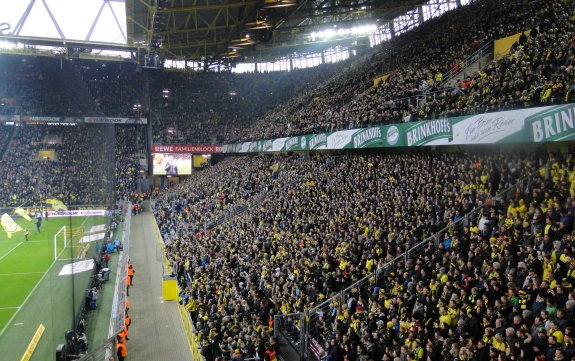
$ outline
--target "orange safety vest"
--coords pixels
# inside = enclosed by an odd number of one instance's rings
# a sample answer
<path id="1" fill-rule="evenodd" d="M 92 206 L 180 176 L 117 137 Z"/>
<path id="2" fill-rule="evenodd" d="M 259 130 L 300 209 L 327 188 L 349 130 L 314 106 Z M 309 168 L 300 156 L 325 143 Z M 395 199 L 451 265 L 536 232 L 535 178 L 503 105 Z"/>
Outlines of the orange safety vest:
<path id="1" fill-rule="evenodd" d="M 276 355 L 276 354 L 275 350 L 268 350 L 264 353 L 269 356 L 269 361 L 275 361 L 277 360 Z"/>
<path id="2" fill-rule="evenodd" d="M 129 310 L 130 308 L 130 304 L 128 298 L 125 299 L 125 304 L 126 310 Z"/>
<path id="3" fill-rule="evenodd" d="M 130 277 L 126 277 L 126 284 L 127 286 L 131 286 L 131 281 Z"/>
<path id="4" fill-rule="evenodd" d="M 131 323 L 131 318 L 128 316 L 126 316 L 125 320 L 126 330 L 130 327 Z"/>
<path id="5" fill-rule="evenodd" d="M 117 353 L 118 355 L 118 351 L 121 355 L 121 356 L 126 357 L 127 355 L 127 349 L 125 344 L 123 343 L 117 343 L 116 348 Z"/>
<path id="6" fill-rule="evenodd" d="M 135 270 L 132 268 L 128 268 L 128 276 L 133 276 L 135 274 Z"/>
<path id="7" fill-rule="evenodd" d="M 127 335 L 126 329 L 123 329 L 122 331 L 118 333 L 118 339 L 119 337 L 118 343 L 125 343 Z"/>

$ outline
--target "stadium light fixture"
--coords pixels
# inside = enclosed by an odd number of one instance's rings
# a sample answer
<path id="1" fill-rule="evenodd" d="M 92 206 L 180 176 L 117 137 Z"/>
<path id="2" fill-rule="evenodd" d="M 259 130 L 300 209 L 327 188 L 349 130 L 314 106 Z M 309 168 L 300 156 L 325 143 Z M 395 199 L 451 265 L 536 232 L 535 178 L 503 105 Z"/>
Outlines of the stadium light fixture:
<path id="1" fill-rule="evenodd" d="M 246 23 L 246 29 L 251 30 L 258 30 L 263 29 L 270 28 L 273 26 L 272 25 L 262 20 L 256 20 L 258 21 L 250 22 Z"/>
<path id="2" fill-rule="evenodd" d="M 264 4 L 262 8 L 266 8 L 270 9 L 273 8 L 277 8 L 290 7 L 296 5 L 296 2 L 293 0 L 264 0 Z"/>
<path id="3" fill-rule="evenodd" d="M 342 28 L 336 29 L 334 25 L 334 29 L 327 29 L 322 31 L 312 32 L 309 37 L 310 41 L 325 40 L 347 37 L 351 37 L 356 36 L 360 37 L 369 35 L 377 30 L 377 25 L 362 25 L 357 27 L 347 28 L 348 29 Z"/>
<path id="4" fill-rule="evenodd" d="M 248 35 L 245 37 L 238 39 L 234 39 L 230 41 L 231 45 L 228 47 L 231 48 L 242 47 L 251 45 L 255 44 L 255 41 L 251 40 Z"/>
<path id="5" fill-rule="evenodd" d="M 228 53 L 223 53 L 221 54 L 223 58 L 236 58 L 240 56 L 238 52 L 234 50 L 235 51 L 226 52 Z"/>

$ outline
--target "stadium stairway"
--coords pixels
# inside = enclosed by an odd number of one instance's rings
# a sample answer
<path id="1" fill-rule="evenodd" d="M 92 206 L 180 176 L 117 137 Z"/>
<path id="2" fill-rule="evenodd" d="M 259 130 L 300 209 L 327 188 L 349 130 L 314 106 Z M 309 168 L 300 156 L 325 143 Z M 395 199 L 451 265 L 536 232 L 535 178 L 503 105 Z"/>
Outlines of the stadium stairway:
<path id="1" fill-rule="evenodd" d="M 282 187 L 274 187 L 270 192 L 266 193 L 261 192 L 253 196 L 245 203 L 240 204 L 236 206 L 232 209 L 224 214 L 211 220 L 206 222 L 206 228 L 211 229 L 223 223 L 228 222 L 239 216 L 243 214 L 250 209 L 253 205 L 258 204 L 264 201 L 264 199 L 274 197 L 278 195 L 279 193 L 284 192 L 290 187 L 296 184 L 299 181 L 293 181 Z"/>
<path id="2" fill-rule="evenodd" d="M 463 80 L 468 76 L 473 76 L 478 71 L 486 67 L 494 58 L 493 49 L 493 42 L 490 42 L 471 55 L 464 61 L 465 67 L 456 73 L 451 71 L 444 76 L 444 80 L 439 86 L 439 88 L 448 88 L 455 87 L 459 80 Z"/>
<path id="3" fill-rule="evenodd" d="M 130 257 L 135 269 L 134 284 L 130 289 L 130 295 L 129 299 L 131 308 L 129 313 L 132 319 L 132 325 L 129 332 L 129 342 L 127 340 L 128 360 L 164 361 L 168 360 L 187 361 L 193 361 L 176 301 L 165 302 L 162 298 L 162 280 L 163 272 L 162 268 L 163 258 L 161 245 L 156 238 L 153 215 L 148 209 L 140 214 L 132 217 Z"/>
<path id="4" fill-rule="evenodd" d="M 0 149 L 0 160 L 4 160 L 4 158 L 6 151 L 9 147 L 11 143 L 11 141 L 15 133 L 19 128 L 17 127 L 7 127 L 9 132 L 8 138 L 6 142 L 3 144 L 2 145 Z"/>

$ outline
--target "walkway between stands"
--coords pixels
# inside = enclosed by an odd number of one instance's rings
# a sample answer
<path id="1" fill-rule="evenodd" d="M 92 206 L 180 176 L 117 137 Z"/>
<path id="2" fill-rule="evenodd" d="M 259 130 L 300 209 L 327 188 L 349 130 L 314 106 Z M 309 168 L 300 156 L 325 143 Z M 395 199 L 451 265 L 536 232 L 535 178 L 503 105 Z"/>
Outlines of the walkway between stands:
<path id="1" fill-rule="evenodd" d="M 134 283 L 130 290 L 130 314 L 132 321 L 127 344 L 128 352 L 127 360 L 166 361 L 166 360 L 183 361 L 193 360 L 191 354 L 177 306 L 176 301 L 162 301 L 162 252 L 159 244 L 155 236 L 153 214 L 148 211 L 132 217 L 130 255 L 135 270 Z"/>

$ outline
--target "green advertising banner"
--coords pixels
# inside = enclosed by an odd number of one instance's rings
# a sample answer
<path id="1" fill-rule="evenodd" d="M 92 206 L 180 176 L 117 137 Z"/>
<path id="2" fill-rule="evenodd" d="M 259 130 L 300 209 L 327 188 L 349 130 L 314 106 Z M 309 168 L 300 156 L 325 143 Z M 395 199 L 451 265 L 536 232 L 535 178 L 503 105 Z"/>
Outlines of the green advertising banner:
<path id="1" fill-rule="evenodd" d="M 455 145 L 502 144 L 507 143 L 531 143 L 567 141 L 575 138 L 575 104 L 541 107 L 447 118 L 415 122 L 376 126 L 372 127 L 290 137 L 225 145 L 223 153 L 274 152 L 352 149 L 396 147 L 409 147 Z"/>
<path id="2" fill-rule="evenodd" d="M 574 129 L 575 125 L 575 104 L 568 104 L 563 106 L 553 107 L 545 111 L 526 118 L 526 121 L 529 137 L 533 142 L 544 142 L 565 141 L 573 139 L 575 135 Z"/>

